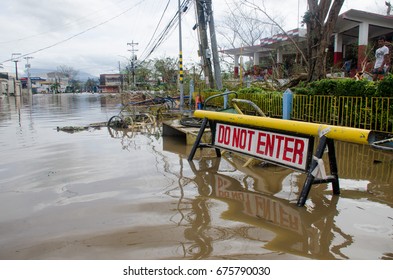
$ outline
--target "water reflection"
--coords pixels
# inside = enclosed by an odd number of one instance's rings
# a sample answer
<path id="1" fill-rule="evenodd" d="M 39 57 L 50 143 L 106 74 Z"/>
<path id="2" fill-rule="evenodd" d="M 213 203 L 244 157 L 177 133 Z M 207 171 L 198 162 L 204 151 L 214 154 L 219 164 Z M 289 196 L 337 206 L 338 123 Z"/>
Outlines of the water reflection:
<path id="1" fill-rule="evenodd" d="M 153 259 L 393 259 L 393 223 L 392 154 L 353 144 L 336 142 L 336 148 L 341 190 L 341 196 L 333 196 L 330 185 L 323 184 L 312 187 L 306 206 L 301 208 L 296 206 L 297 197 L 305 179 L 305 175 L 288 169 L 271 165 L 244 167 L 242 161 L 229 152 L 220 159 L 200 155 L 192 162 L 186 161 L 191 148 L 177 139 L 163 138 L 160 126 L 132 130 L 92 129 L 71 134 L 56 130 L 57 126 L 82 126 L 107 120 L 120 111 L 110 97 L 82 93 L 82 95 L 37 95 L 30 99 L 0 98 L 0 150 L 2 158 L 0 166 L 0 259 L 22 258 Z"/>
<path id="2" fill-rule="evenodd" d="M 195 182 L 201 195 L 229 202 L 229 209 L 226 216 L 273 232 L 277 235 L 274 239 L 266 243 L 263 247 L 277 251 L 281 251 L 317 259 L 327 259 L 336 258 L 333 254 L 335 249 L 339 255 L 339 248 L 344 247 L 352 243 L 351 237 L 343 233 L 334 224 L 334 218 L 337 214 L 337 205 L 338 197 L 334 197 L 331 201 L 324 197 L 320 197 L 318 212 L 321 213 L 317 216 L 302 209 L 284 199 L 277 198 L 271 195 L 245 189 L 243 183 L 229 176 L 219 172 L 220 158 L 211 159 L 211 166 L 207 166 L 205 159 L 198 169 L 191 161 L 191 167 L 195 175 Z M 340 235 L 343 240 L 341 244 L 336 245 L 332 248 L 333 235 Z M 243 238 L 250 238 L 245 231 Z M 341 254 L 342 259 L 347 257 Z"/>
<path id="3" fill-rule="evenodd" d="M 140 136 L 146 136 L 149 140 L 149 138 L 153 138 L 157 141 L 161 137 L 162 133 L 161 127 L 155 123 L 151 124 L 127 129 L 120 128 L 106 127 L 110 136 L 111 137 L 119 140 L 123 150 L 137 149 L 141 147 L 140 143 L 138 143 L 138 139 L 140 139 Z"/>
<path id="4" fill-rule="evenodd" d="M 342 192 L 341 196 L 332 195 L 331 186 L 324 184 L 313 187 L 306 207 L 299 208 L 295 205 L 299 191 L 305 179 L 305 175 L 282 168 L 271 166 L 244 168 L 241 161 L 230 154 L 226 154 L 221 158 L 202 157 L 189 163 L 193 175 L 192 182 L 197 186 L 199 195 L 192 201 L 192 212 L 198 217 L 191 221 L 193 233 L 194 248 L 198 246 L 200 254 L 193 257 L 198 258 L 210 257 L 206 254 L 215 250 L 217 243 L 225 239 L 241 239 L 251 241 L 257 246 L 276 252 L 283 252 L 301 257 L 316 259 L 366 259 L 371 258 L 390 259 L 393 251 L 391 243 L 393 230 L 392 192 L 391 188 L 382 190 L 381 186 L 391 186 L 392 155 L 370 149 L 366 147 L 347 143 L 336 143 Z M 233 222 L 241 222 L 245 226 L 227 229 L 212 225 L 210 215 L 218 209 L 210 207 L 208 198 L 225 202 L 229 208 L 221 213 L 222 217 Z M 389 250 L 364 254 L 362 247 L 369 247 L 363 243 L 366 231 L 370 231 L 365 239 L 381 242 L 374 250 Z M 375 220 L 375 212 L 366 210 L 371 207 L 379 207 L 379 215 L 386 217 Z M 353 212 L 363 207 L 361 216 L 352 216 Z M 222 232 L 219 238 L 208 234 L 214 232 Z M 187 155 L 189 151 L 180 148 L 179 153 Z M 174 148 L 164 142 L 164 149 Z M 368 183 L 366 188 L 359 187 L 364 182 Z M 372 235 L 377 231 L 379 236 Z M 380 207 L 381 203 L 387 207 Z M 263 258 L 260 254 L 258 258 Z"/>

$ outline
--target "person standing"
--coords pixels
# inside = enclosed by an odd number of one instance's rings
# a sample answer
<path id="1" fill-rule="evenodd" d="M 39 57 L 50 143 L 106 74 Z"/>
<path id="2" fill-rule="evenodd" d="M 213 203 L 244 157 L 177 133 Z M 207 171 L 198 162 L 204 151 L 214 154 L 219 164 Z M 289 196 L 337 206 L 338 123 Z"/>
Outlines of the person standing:
<path id="1" fill-rule="evenodd" d="M 373 80 L 376 81 L 378 77 L 378 75 L 382 75 L 386 73 L 386 72 L 389 67 L 389 49 L 386 45 L 386 40 L 384 36 L 380 36 L 378 40 L 378 48 L 375 53 L 375 58 L 376 58 L 373 70 L 372 71 L 373 76 Z"/>

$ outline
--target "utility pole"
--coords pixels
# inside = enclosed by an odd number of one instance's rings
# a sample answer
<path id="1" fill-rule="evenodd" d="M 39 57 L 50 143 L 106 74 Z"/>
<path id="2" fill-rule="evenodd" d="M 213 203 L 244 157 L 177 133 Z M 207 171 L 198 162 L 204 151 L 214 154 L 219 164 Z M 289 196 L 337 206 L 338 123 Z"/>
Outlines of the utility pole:
<path id="1" fill-rule="evenodd" d="M 205 0 L 196 0 L 197 14 L 197 21 L 198 21 L 197 25 L 198 27 L 200 44 L 199 49 L 200 55 L 202 58 L 203 69 L 205 77 L 211 89 L 214 85 L 214 81 L 212 73 L 212 67 L 210 57 L 211 56 L 210 51 L 208 44 L 207 29 L 206 16 L 205 12 L 207 9 L 206 5 Z"/>
<path id="2" fill-rule="evenodd" d="M 218 52 L 217 43 L 216 37 L 214 20 L 212 8 L 212 0 L 206 0 L 207 12 L 208 17 L 209 27 L 211 42 L 211 47 L 213 56 L 214 74 L 215 79 L 217 88 L 218 90 L 222 90 L 223 86 L 222 83 L 221 71 Z"/>
<path id="3" fill-rule="evenodd" d="M 18 79 L 18 69 L 17 64 L 19 61 L 18 59 L 21 54 L 22 53 L 12 53 L 11 59 L 15 64 L 15 72 L 16 76 L 14 77 L 16 77 L 14 81 L 14 94 L 17 95 L 18 95 L 17 91 L 18 81 L 17 83 Z"/>
<path id="4" fill-rule="evenodd" d="M 131 61 L 131 67 L 132 75 L 133 85 L 135 88 L 136 84 L 136 79 L 135 74 L 136 62 L 137 58 L 136 57 L 135 52 L 139 50 L 133 48 L 138 45 L 138 43 L 134 43 L 134 41 L 130 42 L 132 43 L 128 43 L 126 44 L 131 46 L 131 50 L 129 50 L 127 51 L 131 51 L 131 56 L 132 54 Z"/>
<path id="5" fill-rule="evenodd" d="M 25 60 L 26 58 L 26 63 L 25 67 L 27 70 L 28 77 L 27 82 L 27 86 L 29 96 L 30 95 L 32 95 L 32 88 L 30 72 L 31 65 L 29 63 L 29 59 L 33 59 L 33 57 L 24 57 Z"/>
<path id="6" fill-rule="evenodd" d="M 118 61 L 118 65 L 120 78 L 121 84 L 120 88 L 120 92 L 122 92 L 124 90 L 123 87 L 123 74 L 121 72 L 121 65 L 120 61 Z"/>
<path id="7" fill-rule="evenodd" d="M 0 84 L 0 95 L 4 93 L 3 85 Z M 8 81 L 7 83 L 7 87 L 6 85 L 7 93 L 7 97 L 9 97 L 9 92 Z M 0 69 L 3 69 L 3 65 L 4 64 L 0 63 Z"/>
<path id="8" fill-rule="evenodd" d="M 17 64 L 19 61 L 18 59 L 21 54 L 22 53 L 12 53 L 12 55 L 11 59 L 15 64 L 15 68 L 16 80 L 18 80 L 18 69 Z"/>
<path id="9" fill-rule="evenodd" d="M 183 78 L 184 76 L 183 69 L 182 40 L 181 18 L 181 7 L 180 0 L 178 0 L 178 10 L 179 30 L 179 84 L 180 98 L 180 102 L 179 109 L 181 114 L 183 112 L 184 98 Z"/>

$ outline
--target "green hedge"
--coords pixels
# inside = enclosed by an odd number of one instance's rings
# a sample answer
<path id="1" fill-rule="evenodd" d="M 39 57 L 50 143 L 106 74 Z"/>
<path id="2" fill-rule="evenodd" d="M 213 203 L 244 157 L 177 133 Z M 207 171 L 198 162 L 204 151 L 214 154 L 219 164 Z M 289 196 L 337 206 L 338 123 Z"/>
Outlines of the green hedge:
<path id="1" fill-rule="evenodd" d="M 373 97 L 393 97 L 393 75 L 389 74 L 383 79 L 379 81 L 357 80 L 349 78 L 339 79 L 325 79 L 309 83 L 302 82 L 297 86 L 291 89 L 294 93 L 302 95 L 321 95 L 344 96 Z M 248 88 L 245 87 L 228 89 L 236 91 L 239 95 L 246 94 L 253 94 L 278 93 L 284 91 L 274 91 L 257 85 L 253 85 Z M 206 97 L 220 92 L 217 90 L 205 90 L 201 93 Z"/>
<path id="2" fill-rule="evenodd" d="M 294 97 L 293 118 L 297 120 L 346 126 L 371 129 L 376 131 L 393 133 L 393 106 L 387 97 L 393 97 L 393 75 L 388 75 L 382 80 L 376 82 L 364 80 L 357 81 L 353 79 L 327 79 L 309 83 L 302 83 L 291 90 L 296 94 Z M 283 91 L 273 91 L 255 86 L 248 88 L 242 88 L 237 90 L 238 98 L 253 101 L 268 117 L 282 117 L 282 101 Z M 223 105 L 223 98 L 217 98 L 208 104 L 219 110 Z M 210 96 L 223 92 L 210 90 L 202 92 L 202 95 L 205 100 Z M 254 110 L 250 106 L 241 104 L 242 111 L 248 114 L 253 114 Z M 373 100 L 369 98 L 372 97 L 379 97 Z M 235 98 L 232 94 L 229 99 Z"/>
<path id="3" fill-rule="evenodd" d="M 352 79 L 326 79 L 313 82 L 307 84 L 303 83 L 299 84 L 297 87 L 293 88 L 294 93 L 304 95 L 322 95 L 345 96 L 356 96 L 371 97 L 375 96 L 382 97 L 393 97 L 393 75 L 390 74 L 383 79 L 383 80 L 375 82 L 366 80 L 359 80 L 359 81 Z"/>

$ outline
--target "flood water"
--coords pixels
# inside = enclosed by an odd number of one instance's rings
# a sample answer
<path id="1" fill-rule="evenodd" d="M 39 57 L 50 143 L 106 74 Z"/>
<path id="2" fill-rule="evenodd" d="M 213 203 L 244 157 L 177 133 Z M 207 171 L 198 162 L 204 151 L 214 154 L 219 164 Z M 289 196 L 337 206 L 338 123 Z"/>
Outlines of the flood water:
<path id="1" fill-rule="evenodd" d="M 109 101 L 109 97 L 87 94 L 35 95 L 31 98 L 1 97 L 0 105 L 0 259 L 242 259 L 393 259 L 393 154 L 353 144 L 336 142 L 336 148 L 341 190 L 341 196 L 332 195 L 331 184 L 313 185 L 305 207 L 296 207 L 296 200 L 305 180 L 305 175 L 297 171 L 270 165 L 243 168 L 243 161 L 228 153 L 220 158 L 197 154 L 192 162 L 186 161 L 191 148 L 181 139 L 162 137 L 161 127 L 147 131 L 128 133 L 109 130 L 105 127 L 69 133 L 55 129 L 66 126 L 85 126 L 92 123 L 105 121 L 119 112 L 118 104 Z"/>

